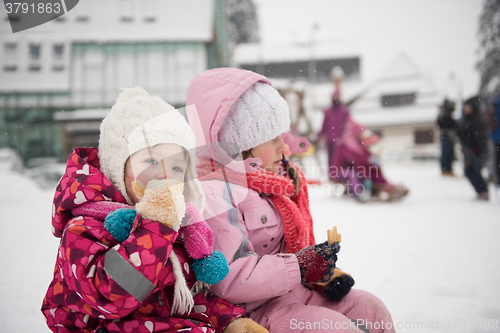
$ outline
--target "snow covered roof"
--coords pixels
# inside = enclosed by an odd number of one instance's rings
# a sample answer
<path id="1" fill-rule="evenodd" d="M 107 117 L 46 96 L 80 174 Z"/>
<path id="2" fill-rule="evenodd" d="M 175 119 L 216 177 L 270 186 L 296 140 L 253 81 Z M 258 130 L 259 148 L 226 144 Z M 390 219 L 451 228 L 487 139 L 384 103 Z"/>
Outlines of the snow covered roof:
<path id="1" fill-rule="evenodd" d="M 364 92 L 361 95 L 351 106 L 351 111 L 354 117 L 367 126 L 377 126 L 381 127 L 386 126 L 419 124 L 426 123 L 431 123 L 435 121 L 438 111 L 438 106 L 442 99 L 442 95 L 437 89 L 429 78 L 423 74 L 420 70 L 406 54 L 400 54 L 387 68 L 381 76 L 366 87 Z M 383 97 L 398 95 L 407 96 L 414 101 L 407 104 L 408 105 L 383 106 Z"/>
<path id="2" fill-rule="evenodd" d="M 346 42 L 341 44 L 341 47 L 334 42 L 318 41 L 314 43 L 304 42 L 258 43 L 252 43 L 240 44 L 235 47 L 233 56 L 234 60 L 237 65 L 251 63 L 259 63 L 280 62 L 304 60 L 310 60 L 314 53 L 314 58 L 318 59 L 333 58 L 337 58 L 360 57 L 360 48 L 354 43 L 350 43 Z"/>
<path id="3" fill-rule="evenodd" d="M 60 39 L 65 39 L 77 42 L 106 42 L 189 41 L 201 41 L 205 42 L 213 40 L 214 1 L 185 0 L 181 1 L 171 0 L 152 1 L 92 0 L 81 1 L 71 10 L 58 20 L 54 20 L 20 33 L 26 38 L 40 40 L 52 39 L 53 35 Z M 0 24 L 0 31 L 12 31 L 8 21 L 2 20 Z"/>
<path id="4" fill-rule="evenodd" d="M 89 120 L 87 121 L 96 120 L 102 120 L 108 113 L 111 109 L 79 109 L 81 110 L 69 111 L 65 111 L 55 112 L 53 115 L 53 120 L 58 121 L 64 122 L 71 121 L 76 121 Z"/>

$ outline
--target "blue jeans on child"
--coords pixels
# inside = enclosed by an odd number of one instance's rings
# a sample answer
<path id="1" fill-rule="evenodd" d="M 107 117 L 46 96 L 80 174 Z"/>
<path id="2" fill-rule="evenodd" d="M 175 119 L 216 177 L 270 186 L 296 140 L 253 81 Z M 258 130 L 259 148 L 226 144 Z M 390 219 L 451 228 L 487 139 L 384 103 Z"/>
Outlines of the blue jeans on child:
<path id="1" fill-rule="evenodd" d="M 481 174 L 482 167 L 484 162 L 476 155 L 472 155 L 468 161 L 466 161 L 465 168 L 465 174 L 477 193 L 480 194 L 488 191 L 487 185 Z"/>
<path id="2" fill-rule="evenodd" d="M 441 135 L 441 157 L 440 162 L 442 171 L 447 171 L 452 172 L 452 163 L 454 159 L 454 139 L 449 137 L 448 135 Z"/>

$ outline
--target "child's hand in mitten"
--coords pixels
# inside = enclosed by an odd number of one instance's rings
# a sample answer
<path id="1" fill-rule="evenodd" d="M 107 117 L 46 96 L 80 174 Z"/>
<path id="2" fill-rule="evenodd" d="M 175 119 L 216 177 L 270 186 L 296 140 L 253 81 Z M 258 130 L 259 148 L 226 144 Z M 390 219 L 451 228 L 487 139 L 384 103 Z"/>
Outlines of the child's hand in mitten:
<path id="1" fill-rule="evenodd" d="M 104 227 L 111 235 L 114 238 L 119 242 L 125 241 L 129 236 L 136 218 L 137 213 L 135 209 L 121 208 L 111 212 L 105 217 L 104 222 Z"/>
<path id="2" fill-rule="evenodd" d="M 135 207 L 137 211 L 142 217 L 156 221 L 166 225 L 176 231 L 179 229 L 181 221 L 185 214 L 186 206 L 183 193 L 184 189 L 184 184 L 174 179 L 165 179 L 159 180 L 155 179 L 148 182 L 146 189 L 140 181 L 134 181 L 132 184 L 133 189 L 139 201 Z"/>
<path id="3" fill-rule="evenodd" d="M 232 321 L 225 329 L 222 333 L 269 333 L 269 331 L 251 319 L 247 318 L 240 317 Z"/>
<path id="4" fill-rule="evenodd" d="M 351 275 L 342 271 L 339 269 L 335 268 L 334 273 L 331 277 L 327 282 L 321 282 L 316 284 L 314 288 L 319 291 L 328 299 L 333 302 L 339 302 L 348 294 L 355 282 Z M 337 231 L 337 227 L 333 227 L 331 230 L 327 230 L 327 236 L 328 240 L 327 243 L 331 246 L 335 246 L 340 250 L 341 235 Z"/>
<path id="5" fill-rule="evenodd" d="M 328 282 L 334 274 L 335 264 L 337 260 L 336 254 L 340 248 L 339 243 L 328 244 L 326 241 L 323 243 L 310 246 L 298 251 L 296 254 L 300 268 L 301 278 L 302 283 L 309 283 Z"/>
<path id="6" fill-rule="evenodd" d="M 186 210 L 180 230 L 180 234 L 184 242 L 185 248 L 190 256 L 195 259 L 200 259 L 211 255 L 213 251 L 213 235 L 211 230 L 194 205 L 188 202 L 186 205 Z"/>
<path id="7" fill-rule="evenodd" d="M 228 263 L 224 255 L 218 251 L 213 252 L 213 235 L 211 230 L 208 225 L 194 205 L 190 203 L 186 203 L 186 213 L 180 229 L 180 234 L 184 241 L 184 246 L 190 257 L 195 259 L 192 268 L 198 280 L 208 284 L 216 284 L 226 277 L 229 271 Z"/>
<path id="8" fill-rule="evenodd" d="M 350 291 L 355 282 L 351 275 L 338 269 L 335 269 L 335 273 L 329 281 L 325 283 L 317 283 L 315 289 L 319 291 L 328 299 L 333 302 L 338 302 L 342 300 Z"/>

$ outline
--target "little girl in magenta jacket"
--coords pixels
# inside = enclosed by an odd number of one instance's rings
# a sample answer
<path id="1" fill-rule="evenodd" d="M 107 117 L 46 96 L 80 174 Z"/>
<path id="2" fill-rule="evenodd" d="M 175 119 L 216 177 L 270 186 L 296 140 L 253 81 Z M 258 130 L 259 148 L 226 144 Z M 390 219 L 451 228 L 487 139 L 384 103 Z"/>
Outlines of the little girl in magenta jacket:
<path id="1" fill-rule="evenodd" d="M 157 97 L 151 97 L 143 88 L 135 87 L 123 91 L 101 125 L 99 148 L 76 148 L 68 159 L 66 172 L 58 184 L 54 198 L 52 222 L 54 235 L 61 240 L 54 270 L 54 276 L 43 302 L 42 311 L 52 332 L 141 332 L 268 332 L 248 318 L 241 318 L 245 313 L 244 309 L 205 292 L 191 294 L 198 280 L 216 284 L 225 274 L 223 260 L 212 271 L 204 272 L 194 266 L 207 264 L 209 258 L 219 258 L 212 251 L 212 233 L 199 213 L 203 208 L 204 198 L 193 166 L 195 138 L 186 121 L 178 111 Z"/>
<path id="2" fill-rule="evenodd" d="M 331 244 L 323 243 L 315 245 L 305 177 L 299 169 L 287 172 L 283 155 L 289 150 L 294 153 L 307 149 L 307 144 L 300 140 L 290 140 L 289 130 L 290 122 L 288 106 L 266 78 L 250 71 L 228 68 L 221 68 L 205 71 L 190 82 L 187 100 L 189 123 L 195 130 L 199 146 L 197 171 L 205 193 L 207 206 L 203 214 L 214 234 L 214 249 L 221 251 L 229 262 L 230 272 L 220 283 L 211 287 L 213 293 L 236 304 L 242 304 L 254 320 L 273 332 L 359 332 L 366 327 L 371 333 L 394 332 L 391 316 L 385 306 L 377 297 L 360 290 L 351 290 L 341 301 L 332 302 L 316 289 L 316 284 L 330 281 L 334 274 L 338 243 Z"/>

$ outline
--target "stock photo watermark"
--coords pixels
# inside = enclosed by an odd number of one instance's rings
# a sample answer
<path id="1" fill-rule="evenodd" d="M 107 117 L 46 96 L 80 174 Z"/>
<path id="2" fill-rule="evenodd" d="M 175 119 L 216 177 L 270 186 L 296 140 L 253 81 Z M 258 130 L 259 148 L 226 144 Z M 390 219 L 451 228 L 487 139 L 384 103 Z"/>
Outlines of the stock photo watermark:
<path id="1" fill-rule="evenodd" d="M 4 0 L 4 5 L 11 27 L 13 33 L 15 33 L 29 29 L 53 20 L 65 14 L 74 8 L 78 4 L 79 0 L 47 0 L 43 1 L 35 0 Z"/>
<path id="2" fill-rule="evenodd" d="M 340 196 L 344 194 L 351 196 L 361 196 L 368 190 L 367 185 L 363 180 L 370 180 L 379 178 L 380 170 L 378 166 L 349 166 L 343 167 L 333 166 L 319 165 L 307 162 L 301 166 L 295 165 L 295 167 L 299 169 L 305 174 L 307 179 L 335 179 L 335 182 L 321 182 L 321 184 L 309 188 L 309 194 L 330 195 Z M 300 188 L 309 184 L 299 184 Z M 283 190 L 276 188 L 275 190 L 279 192 Z M 283 193 L 274 193 L 273 194 L 279 195 Z"/>
<path id="3" fill-rule="evenodd" d="M 452 319 L 448 318 L 446 319 L 430 319 L 426 321 L 388 322 L 383 321 L 377 322 L 373 322 L 361 319 L 342 322 L 334 321 L 329 319 L 325 319 L 318 321 L 307 321 L 295 319 L 291 319 L 289 326 L 290 330 L 344 330 L 353 329 L 382 330 L 391 329 L 400 330 L 404 329 L 409 330 L 419 330 L 426 331 L 430 329 L 442 329 L 446 330 L 467 329 L 479 331 L 485 331 L 498 330 L 500 327 L 500 319 Z"/>

